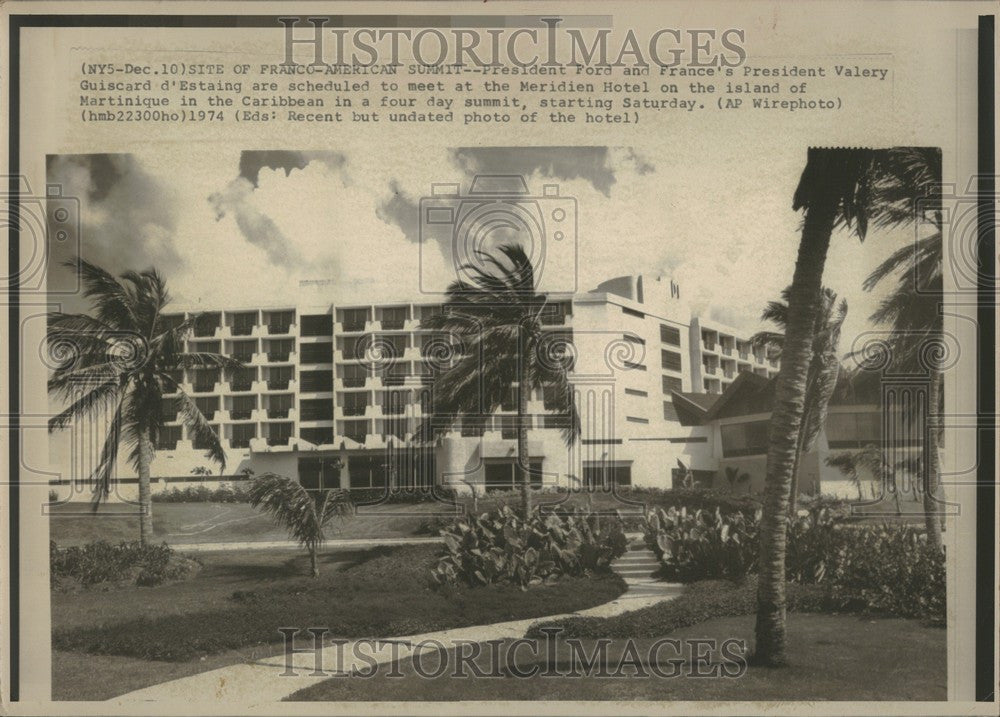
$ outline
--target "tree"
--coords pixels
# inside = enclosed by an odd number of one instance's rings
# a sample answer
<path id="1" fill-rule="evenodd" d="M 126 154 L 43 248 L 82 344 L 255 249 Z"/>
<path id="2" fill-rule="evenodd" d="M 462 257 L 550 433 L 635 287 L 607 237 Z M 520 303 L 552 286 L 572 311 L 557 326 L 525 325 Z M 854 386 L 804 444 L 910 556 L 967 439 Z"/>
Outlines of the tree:
<path id="1" fill-rule="evenodd" d="M 746 472 L 740 472 L 739 469 L 733 466 L 727 466 L 725 469 L 726 479 L 730 487 L 730 492 L 734 494 L 737 492 L 737 487 L 741 484 L 747 484 L 749 490 L 751 478 L 750 474 Z"/>
<path id="2" fill-rule="evenodd" d="M 871 317 L 872 321 L 891 327 L 889 342 L 892 353 L 891 367 L 895 371 L 912 375 L 927 374 L 928 380 L 926 444 L 923 459 L 918 463 L 924 478 L 922 489 L 925 524 L 929 542 L 940 549 L 942 542 L 936 494 L 940 483 L 940 443 L 942 435 L 938 417 L 943 403 L 941 357 L 939 352 L 943 346 L 943 319 L 941 308 L 943 285 L 943 258 L 941 184 L 942 179 L 941 154 L 939 148 L 912 148 L 904 156 L 903 168 L 888 185 L 885 191 L 900 219 L 923 220 L 929 232 L 896 251 L 866 278 L 864 288 L 870 291 L 887 278 L 895 276 L 897 281 L 894 290 L 881 303 Z"/>
<path id="3" fill-rule="evenodd" d="M 775 666 L 786 664 L 785 601 L 785 554 L 791 479 L 803 416 L 814 329 L 822 304 L 822 278 L 833 229 L 845 227 L 863 241 L 870 227 L 887 228 L 914 221 L 914 215 L 900 187 L 911 181 L 912 152 L 909 148 L 884 150 L 837 148 L 809 148 L 805 167 L 793 197 L 793 209 L 804 213 L 796 264 L 788 297 L 788 319 L 770 426 L 764 501 L 760 531 L 760 564 L 757 603 L 755 663 Z"/>
<path id="4" fill-rule="evenodd" d="M 324 529 L 331 519 L 348 515 L 353 506 L 349 491 L 344 489 L 330 489 L 318 491 L 309 491 L 295 480 L 271 473 L 265 473 L 252 479 L 248 494 L 249 504 L 269 514 L 286 529 L 290 536 L 309 552 L 312 578 L 319 577 L 318 558 L 318 549 L 326 540 Z"/>
<path id="5" fill-rule="evenodd" d="M 480 252 L 478 265 L 464 265 L 461 270 L 470 277 L 468 281 L 455 281 L 449 286 L 443 312 L 422 320 L 421 327 L 449 335 L 455 343 L 456 356 L 433 384 L 431 417 L 422 424 L 420 435 L 428 437 L 451 426 L 461 417 L 467 420 L 484 420 L 504 404 L 513 390 L 516 396 L 517 463 L 514 471 L 522 493 L 522 507 L 526 516 L 531 509 L 530 470 L 527 440 L 528 402 L 533 390 L 546 391 L 546 403 L 564 419 L 562 431 L 568 446 L 580 433 L 580 423 L 568 374 L 570 362 L 566 338 L 543 328 L 543 315 L 554 308 L 544 293 L 537 292 L 534 269 L 526 253 L 519 245 L 502 245 L 496 255 Z"/>
<path id="6" fill-rule="evenodd" d="M 95 510 L 101 499 L 108 497 L 121 442 L 130 448 L 129 458 L 138 475 L 141 543 L 153 540 L 150 472 L 157 442 L 168 412 L 178 414 L 195 439 L 207 446 L 206 457 L 224 468 L 227 461 L 219 437 L 173 373 L 181 369 L 206 368 L 239 368 L 241 363 L 216 353 L 184 352 L 184 338 L 199 317 L 173 324 L 162 315 L 170 299 L 164 279 L 155 269 L 125 272 L 117 278 L 102 268 L 78 258 L 65 263 L 72 268 L 78 267 L 84 295 L 92 301 L 92 315 L 55 312 L 48 315 L 47 339 L 50 355 L 65 358 L 53 371 L 48 381 L 49 394 L 67 406 L 49 421 L 49 432 L 63 429 L 75 421 L 107 421 L 107 432 L 97 465 L 91 477 L 95 484 Z"/>
<path id="7" fill-rule="evenodd" d="M 840 371 L 839 344 L 842 327 L 847 315 L 848 306 L 846 300 L 837 301 L 837 294 L 829 288 L 823 288 L 821 298 L 821 303 L 813 329 L 812 358 L 808 369 L 802 420 L 792 468 L 789 506 L 789 515 L 795 515 L 798 491 L 798 472 L 802 453 L 811 450 L 820 431 L 825 423 L 829 403 L 835 389 Z M 780 356 L 784 341 L 784 333 L 788 320 L 788 301 L 790 288 L 786 288 L 782 293 L 781 300 L 768 302 L 760 317 L 764 321 L 770 321 L 779 327 L 780 332 L 766 331 L 759 332 L 750 338 L 753 345 L 771 349 L 775 355 Z"/>

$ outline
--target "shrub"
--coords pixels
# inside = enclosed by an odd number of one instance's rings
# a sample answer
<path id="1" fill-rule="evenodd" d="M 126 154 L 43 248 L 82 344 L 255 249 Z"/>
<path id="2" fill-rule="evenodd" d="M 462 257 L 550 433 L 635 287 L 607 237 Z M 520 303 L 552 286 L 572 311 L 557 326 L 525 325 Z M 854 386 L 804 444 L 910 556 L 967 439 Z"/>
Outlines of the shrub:
<path id="1" fill-rule="evenodd" d="M 816 500 L 789 522 L 786 545 L 786 578 L 793 583 L 822 585 L 832 603 L 843 609 L 862 610 L 935 620 L 944 619 L 945 595 L 944 555 L 927 544 L 925 534 L 918 527 L 895 524 L 846 525 L 837 515 L 838 506 Z M 661 560 L 664 577 L 685 582 L 717 578 L 742 579 L 756 572 L 759 553 L 759 511 L 751 516 L 740 513 L 726 515 L 719 511 L 672 509 L 651 511 L 645 520 L 645 541 Z"/>
<path id="2" fill-rule="evenodd" d="M 55 542 L 50 542 L 50 574 L 54 586 L 65 589 L 76 585 L 88 587 L 100 584 L 119 584 L 123 583 L 145 586 L 158 585 L 166 581 L 189 577 L 198 567 L 197 562 L 178 555 L 167 545 L 143 545 L 137 541 L 120 543 L 115 545 L 102 541 L 60 549 Z"/>
<path id="3" fill-rule="evenodd" d="M 867 526 L 863 528 L 848 528 L 841 531 L 842 537 L 830 575 L 830 587 L 833 594 L 856 596 L 872 611 L 944 622 L 946 602 L 945 554 L 928 544 L 926 533 L 912 526 L 897 524 L 888 524 L 881 526 Z"/>
<path id="4" fill-rule="evenodd" d="M 662 562 L 662 573 L 669 579 L 687 582 L 697 579 L 722 578 L 736 579 L 744 577 L 756 569 L 758 553 L 757 542 L 759 515 L 748 518 L 739 511 L 725 516 L 717 506 L 713 513 L 699 508 L 690 512 L 683 507 L 679 510 L 672 507 L 666 510 L 659 508 L 648 513 L 645 534 L 646 542 Z"/>
<path id="5" fill-rule="evenodd" d="M 444 539 L 443 553 L 431 575 L 438 584 L 489 585 L 499 583 L 510 583 L 526 587 L 552 581 L 563 575 L 576 576 L 610 571 L 611 561 L 625 553 L 627 542 L 620 519 L 613 517 L 602 518 L 578 509 L 572 512 L 543 515 L 537 508 L 526 521 L 507 506 L 496 511 L 459 519 L 440 533 Z"/>
<path id="6" fill-rule="evenodd" d="M 182 489 L 175 488 L 162 492 L 153 494 L 151 499 L 155 502 L 176 503 L 205 502 L 230 503 L 239 503 L 248 502 L 248 486 L 239 482 L 230 484 L 223 484 L 213 489 L 203 485 L 186 487 Z"/>

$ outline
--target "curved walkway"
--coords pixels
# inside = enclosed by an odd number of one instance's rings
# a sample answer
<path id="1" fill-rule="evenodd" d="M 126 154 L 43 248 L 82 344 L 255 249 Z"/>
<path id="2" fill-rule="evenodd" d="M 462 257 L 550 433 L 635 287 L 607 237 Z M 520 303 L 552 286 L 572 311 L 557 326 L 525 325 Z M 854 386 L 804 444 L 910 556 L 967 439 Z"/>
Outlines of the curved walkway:
<path id="1" fill-rule="evenodd" d="M 301 641 L 302 651 L 292 656 L 290 675 L 284 654 L 249 663 L 237 664 L 141 689 L 109 700 L 123 706 L 179 699 L 196 703 L 215 700 L 228 706 L 266 707 L 318 682 L 361 669 L 371 670 L 373 666 L 406 659 L 419 651 L 437 651 L 441 643 L 448 645 L 463 642 L 482 642 L 523 637 L 533 624 L 571 616 L 592 617 L 609 617 L 675 598 L 681 591 L 682 585 L 655 580 L 652 575 L 658 565 L 653 554 L 643 545 L 633 542 L 625 555 L 613 564 L 613 569 L 622 576 L 628 587 L 622 595 L 607 603 L 571 613 L 377 640 L 361 639 L 323 648 L 318 653 L 307 647 L 309 643 Z M 323 673 L 316 674 L 317 666 Z"/>

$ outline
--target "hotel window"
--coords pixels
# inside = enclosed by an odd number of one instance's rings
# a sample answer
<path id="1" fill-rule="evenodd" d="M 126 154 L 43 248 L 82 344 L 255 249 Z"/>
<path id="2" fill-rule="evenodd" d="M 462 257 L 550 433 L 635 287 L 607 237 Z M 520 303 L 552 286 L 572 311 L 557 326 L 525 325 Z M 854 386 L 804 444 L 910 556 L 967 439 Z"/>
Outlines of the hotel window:
<path id="1" fill-rule="evenodd" d="M 310 400 L 300 400 L 300 413 L 299 418 L 304 421 L 327 420 L 332 420 L 333 416 L 333 408 L 332 401 L 328 399 L 314 399 Z"/>
<path id="2" fill-rule="evenodd" d="M 165 426 L 160 429 L 157 441 L 157 450 L 175 450 L 177 443 L 181 440 L 182 430 L 182 426 Z"/>
<path id="3" fill-rule="evenodd" d="M 201 393 L 214 391 L 215 386 L 220 377 L 220 373 L 218 369 L 200 369 L 194 371 L 194 377 L 193 384 L 195 392 Z"/>
<path id="4" fill-rule="evenodd" d="M 257 316 L 256 312 L 243 313 L 235 314 L 232 319 L 231 332 L 234 336 L 250 336 L 257 321 Z"/>
<path id="5" fill-rule="evenodd" d="M 381 316 L 381 328 L 384 330 L 400 330 L 404 328 L 405 322 L 408 317 L 408 309 L 405 307 L 391 307 L 382 309 Z"/>
<path id="6" fill-rule="evenodd" d="M 389 391 L 382 394 L 381 401 L 381 407 L 384 415 L 402 415 L 410 401 L 410 395 L 408 391 Z"/>
<path id="7" fill-rule="evenodd" d="M 671 392 L 676 391 L 681 392 L 683 384 L 680 378 L 669 376 L 662 376 L 662 387 L 664 395 L 669 395 Z"/>
<path id="8" fill-rule="evenodd" d="M 342 381 L 345 388 L 355 388 L 364 386 L 368 377 L 369 372 L 368 367 L 356 364 L 349 364 L 342 367 Z"/>
<path id="9" fill-rule="evenodd" d="M 502 439 L 516 439 L 518 422 L 516 416 L 500 416 L 499 418 L 500 430 Z M 525 422 L 526 426 L 530 427 L 530 417 L 525 417 Z"/>
<path id="10" fill-rule="evenodd" d="M 825 427 L 829 449 L 854 448 L 860 448 L 869 444 L 879 444 L 882 437 L 882 425 L 881 414 L 876 411 L 845 412 L 828 413 Z"/>
<path id="11" fill-rule="evenodd" d="M 257 396 L 236 396 L 231 399 L 230 420 L 247 420 L 251 418 L 253 410 L 257 408 Z"/>
<path id="12" fill-rule="evenodd" d="M 302 371 L 300 377 L 301 391 L 306 392 L 328 392 L 333 390 L 333 375 L 331 371 L 327 370 L 316 370 L 312 371 Z"/>
<path id="13" fill-rule="evenodd" d="M 626 416 L 626 421 L 633 423 L 642 424 L 648 424 L 649 422 L 648 418 L 643 418 L 630 416 Z"/>
<path id="14" fill-rule="evenodd" d="M 333 360 L 333 350 L 332 343 L 325 342 L 323 343 L 304 343 L 300 348 L 300 363 L 331 363 Z"/>
<path id="15" fill-rule="evenodd" d="M 625 360 L 623 363 L 625 370 L 639 370 L 644 371 L 647 369 L 644 365 L 634 362 Z"/>
<path id="16" fill-rule="evenodd" d="M 622 307 L 622 312 L 623 314 L 637 318 L 644 319 L 645 317 L 645 313 L 632 309 L 626 307 Z"/>
<path id="17" fill-rule="evenodd" d="M 239 424 L 232 426 L 231 431 L 230 446 L 234 448 L 248 448 L 251 440 L 256 437 L 256 425 L 252 423 L 247 424 Z"/>
<path id="18" fill-rule="evenodd" d="M 625 390 L 625 394 L 628 395 L 640 397 L 648 397 L 648 393 L 645 391 L 636 389 L 626 388 Z"/>
<path id="19" fill-rule="evenodd" d="M 661 349 L 661 364 L 664 369 L 681 372 L 682 368 L 682 363 L 681 354 L 677 352 Z"/>
<path id="20" fill-rule="evenodd" d="M 268 322 L 268 334 L 287 334 L 294 320 L 294 311 L 276 311 L 269 313 Z"/>
<path id="21" fill-rule="evenodd" d="M 622 335 L 624 340 L 630 342 L 640 345 L 645 345 L 645 340 L 639 336 L 635 334 L 630 333 L 626 333 Z"/>
<path id="22" fill-rule="evenodd" d="M 288 388 L 291 381 L 294 377 L 294 369 L 290 366 L 281 366 L 267 369 L 267 387 L 271 390 L 284 390 Z"/>
<path id="23" fill-rule="evenodd" d="M 290 394 L 269 395 L 268 399 L 267 414 L 269 418 L 287 418 L 294 403 L 294 396 Z"/>
<path id="24" fill-rule="evenodd" d="M 663 416 L 664 420 L 671 421 L 678 421 L 678 416 L 675 407 L 671 401 L 663 401 Z"/>
<path id="25" fill-rule="evenodd" d="M 342 314 L 343 318 L 343 329 L 346 331 L 364 331 L 368 317 L 368 309 L 345 309 Z"/>
<path id="26" fill-rule="evenodd" d="M 217 313 L 209 313 L 198 316 L 194 323 L 194 335 L 197 337 L 204 337 L 213 336 L 216 328 L 220 326 L 221 320 L 221 314 Z"/>
<path id="27" fill-rule="evenodd" d="M 253 341 L 239 341 L 233 342 L 232 346 L 231 357 L 238 361 L 245 363 L 249 363 L 252 359 L 257 347 L 257 343 L 254 339 Z"/>
<path id="28" fill-rule="evenodd" d="M 211 420 L 219 407 L 219 396 L 213 396 L 211 397 L 201 397 L 195 398 L 195 402 L 198 409 L 206 419 Z"/>
<path id="29" fill-rule="evenodd" d="M 660 330 L 661 342 L 667 344 L 675 346 L 680 346 L 680 332 L 678 328 L 660 324 Z"/>
<path id="30" fill-rule="evenodd" d="M 557 415 L 546 415 L 542 416 L 542 429 L 557 429 L 562 430 L 569 427 L 569 418 L 565 415 L 555 414 Z"/>
<path id="31" fill-rule="evenodd" d="M 251 391 L 253 382 L 257 379 L 257 369 L 254 367 L 242 367 L 231 372 L 229 381 L 231 390 L 236 391 Z"/>
<path id="32" fill-rule="evenodd" d="M 267 355 L 268 361 L 276 362 L 279 361 L 287 361 L 291 353 L 294 349 L 294 339 L 285 339 L 275 340 L 273 339 L 266 342 L 267 350 Z"/>
<path id="33" fill-rule="evenodd" d="M 767 420 L 725 425 L 721 426 L 721 434 L 723 453 L 725 458 L 755 455 L 763 455 L 767 453 L 768 445 L 768 432 L 769 424 Z"/>
<path id="34" fill-rule="evenodd" d="M 293 423 L 277 423 L 267 425 L 267 442 L 268 446 L 286 445 L 292 436 Z"/>
<path id="35" fill-rule="evenodd" d="M 364 415 L 369 402 L 367 392 L 353 392 L 344 394 L 343 403 L 343 412 L 345 416 L 357 416 Z"/>
<path id="36" fill-rule="evenodd" d="M 319 315 L 313 315 L 303 316 L 301 322 L 301 335 L 310 337 L 319 336 L 332 336 L 333 332 L 333 317 L 328 314 L 321 314 Z"/>
<path id="37" fill-rule="evenodd" d="M 369 432 L 369 422 L 365 420 L 352 420 L 344 422 L 344 436 L 358 443 L 364 443 Z"/>

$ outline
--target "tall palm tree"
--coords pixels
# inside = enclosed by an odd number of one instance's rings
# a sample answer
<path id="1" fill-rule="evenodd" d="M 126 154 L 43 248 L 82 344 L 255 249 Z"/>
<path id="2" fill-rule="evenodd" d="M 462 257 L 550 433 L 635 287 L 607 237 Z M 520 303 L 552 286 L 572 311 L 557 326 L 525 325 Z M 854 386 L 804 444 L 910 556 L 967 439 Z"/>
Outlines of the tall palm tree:
<path id="1" fill-rule="evenodd" d="M 177 412 L 196 440 L 207 446 L 206 457 L 225 469 L 226 459 L 220 440 L 201 411 L 172 374 L 175 370 L 206 367 L 229 369 L 241 367 L 241 363 L 216 353 L 184 352 L 184 339 L 198 317 L 174 324 L 162 315 L 170 300 L 165 281 L 155 269 L 123 272 L 118 278 L 90 262 L 75 258 L 65 265 L 78 268 L 84 295 L 92 301 L 92 314 L 49 313 L 47 339 L 52 356 L 67 358 L 54 369 L 48 381 L 49 394 L 67 406 L 49 421 L 49 432 L 62 429 L 76 421 L 108 421 L 107 432 L 97 465 L 91 477 L 95 484 L 94 507 L 109 494 L 121 443 L 130 448 L 129 458 L 138 475 L 141 543 L 149 543 L 153 537 L 150 479 L 151 466 L 166 412 Z"/>
<path id="2" fill-rule="evenodd" d="M 837 301 L 837 294 L 831 289 L 825 287 L 822 291 L 820 310 L 817 315 L 812 344 L 812 357 L 807 376 L 803 418 L 796 448 L 791 479 L 789 513 L 795 514 L 798 491 L 798 472 L 802 453 L 811 450 L 818 435 L 825 422 L 829 403 L 835 389 L 840 371 L 839 344 L 842 327 L 847 315 L 848 306 L 846 300 Z M 782 291 L 781 300 L 768 302 L 761 316 L 761 320 L 775 323 L 781 331 L 761 331 L 750 338 L 754 346 L 770 348 L 776 356 L 780 356 L 784 341 L 784 333 L 788 320 L 788 301 L 790 288 Z"/>
<path id="3" fill-rule="evenodd" d="M 568 374 L 570 363 L 564 339 L 543 329 L 543 314 L 549 306 L 547 296 L 537 291 L 534 269 L 525 251 L 518 245 L 499 246 L 496 254 L 478 253 L 479 264 L 461 267 L 470 280 L 455 281 L 449 286 L 443 312 L 422 320 L 421 328 L 447 333 L 457 341 L 459 351 L 452 365 L 437 378 L 432 389 L 432 416 L 423 423 L 420 433 L 425 437 L 452 425 L 460 417 L 487 417 L 505 403 L 512 390 L 516 395 L 517 462 L 515 471 L 522 495 L 522 506 L 526 515 L 531 509 L 527 436 L 528 401 L 533 390 L 546 390 L 549 403 L 559 415 L 565 416 L 562 431 L 568 446 L 579 436 L 580 423 Z"/>
<path id="4" fill-rule="evenodd" d="M 912 182 L 914 169 L 912 148 L 883 149 L 809 148 L 805 167 L 794 195 L 793 210 L 803 210 L 804 215 L 796 264 L 788 297 L 788 319 L 770 427 L 764 502 L 760 533 L 760 566 L 754 659 L 758 664 L 777 665 L 786 664 L 785 603 L 785 552 L 791 479 L 802 421 L 816 319 L 822 308 L 822 278 L 833 229 L 844 226 L 863 241 L 870 225 L 879 229 L 897 226 L 914 221 L 913 209 L 901 187 Z"/>
<path id="5" fill-rule="evenodd" d="M 325 527 L 335 517 L 343 517 L 349 514 L 353 506 L 349 491 L 345 489 L 330 489 L 318 491 L 307 490 L 298 481 L 271 473 L 266 473 L 252 479 L 248 493 L 249 504 L 269 514 L 287 530 L 289 534 L 309 552 L 312 578 L 319 577 L 318 548 L 326 541 Z"/>
<path id="6" fill-rule="evenodd" d="M 892 369 L 907 374 L 928 376 L 928 422 L 924 458 L 920 463 L 924 475 L 923 496 L 925 522 L 929 543 L 941 548 L 941 528 L 936 497 L 940 480 L 940 451 L 941 427 L 938 418 L 942 403 L 942 375 L 940 357 L 934 349 L 941 346 L 943 335 L 943 317 L 940 310 L 943 287 L 943 256 L 941 191 L 942 171 L 941 151 L 936 148 L 913 148 L 906 157 L 905 168 L 888 188 L 894 199 L 893 206 L 900 215 L 923 220 L 929 231 L 895 252 L 865 279 L 864 288 L 870 291 L 889 277 L 896 276 L 897 282 L 893 292 L 883 300 L 871 317 L 875 323 L 891 326 Z"/>

